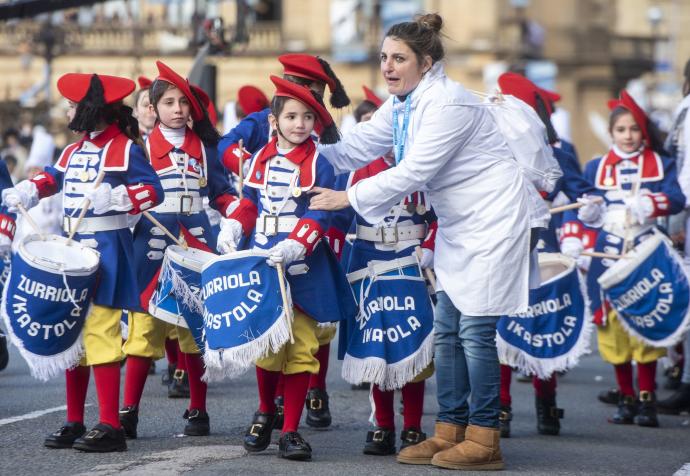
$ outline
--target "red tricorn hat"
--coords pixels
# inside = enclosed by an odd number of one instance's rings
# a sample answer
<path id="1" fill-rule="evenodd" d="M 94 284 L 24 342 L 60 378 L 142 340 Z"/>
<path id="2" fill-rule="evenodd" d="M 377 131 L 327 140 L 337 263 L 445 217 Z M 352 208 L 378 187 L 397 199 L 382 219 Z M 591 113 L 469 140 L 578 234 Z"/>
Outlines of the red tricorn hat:
<path id="1" fill-rule="evenodd" d="M 537 96 L 543 101 L 549 115 L 553 112 L 550 99 L 542 94 L 542 89 L 537 87 L 534 83 L 525 77 L 519 74 L 511 72 L 507 72 L 498 77 L 498 83 L 502 93 L 514 96 L 526 103 L 536 110 L 537 106 Z"/>
<path id="2" fill-rule="evenodd" d="M 57 82 L 57 87 L 60 94 L 69 100 L 78 103 L 85 97 L 90 87 L 91 81 L 95 75 L 102 83 L 104 100 L 105 104 L 110 104 L 121 100 L 133 92 L 136 87 L 135 82 L 127 78 L 105 75 L 99 75 L 92 73 L 67 73 L 59 78 Z"/>
<path id="3" fill-rule="evenodd" d="M 149 88 L 152 84 L 152 80 L 144 76 L 139 76 L 137 79 L 140 89 L 145 89 Z"/>
<path id="4" fill-rule="evenodd" d="M 618 107 L 622 107 L 628 110 L 632 115 L 635 121 L 640 128 L 645 142 L 649 147 L 650 141 L 647 124 L 648 118 L 644 111 L 634 100 L 626 90 L 622 90 L 620 94 L 620 99 L 612 99 L 608 101 L 608 106 L 611 111 Z"/>
<path id="5" fill-rule="evenodd" d="M 324 128 L 328 127 L 334 123 L 333 118 L 325 107 L 321 105 L 313 95 L 312 91 L 308 88 L 273 75 L 269 77 L 276 87 L 275 96 L 281 96 L 294 99 L 302 103 L 310 109 L 316 114 L 318 120 Z"/>
<path id="6" fill-rule="evenodd" d="M 173 85 L 182 91 L 185 96 L 189 99 L 191 110 L 191 116 L 194 121 L 198 121 L 204 118 L 203 109 L 192 93 L 190 85 L 188 81 L 162 62 L 160 61 L 155 61 L 159 71 L 159 76 L 155 79 L 165 81 Z"/>
<path id="7" fill-rule="evenodd" d="M 304 54 L 285 54 L 278 57 L 278 60 L 283 64 L 284 70 L 284 74 L 287 74 L 325 83 L 328 85 L 330 91 L 333 92 L 336 86 L 334 79 L 329 76 L 324 69 L 321 64 L 315 56 Z"/>
<path id="8" fill-rule="evenodd" d="M 366 101 L 370 102 L 376 106 L 376 108 L 378 108 L 382 105 L 384 101 L 377 96 L 371 89 L 366 86 L 363 85 L 362 88 L 364 92 L 365 98 Z"/>
<path id="9" fill-rule="evenodd" d="M 269 101 L 265 94 L 261 90 L 254 86 L 246 85 L 240 88 L 237 94 L 238 98 L 238 102 L 243 111 L 246 115 L 263 110 L 269 106 Z"/>
<path id="10" fill-rule="evenodd" d="M 191 88 L 197 96 L 206 110 L 210 121 L 215 126 L 218 120 L 217 113 L 214 105 L 207 93 L 200 87 L 192 84 Z"/>

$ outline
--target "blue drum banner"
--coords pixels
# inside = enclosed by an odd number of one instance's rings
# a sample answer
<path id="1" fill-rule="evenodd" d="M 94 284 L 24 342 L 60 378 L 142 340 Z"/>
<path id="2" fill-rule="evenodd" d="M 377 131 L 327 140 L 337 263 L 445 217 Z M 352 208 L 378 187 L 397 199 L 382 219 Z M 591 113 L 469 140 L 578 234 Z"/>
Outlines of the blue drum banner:
<path id="1" fill-rule="evenodd" d="M 633 251 L 627 254 L 628 258 L 620 260 L 598 279 L 605 297 L 617 314 L 619 321 L 630 335 L 651 346 L 660 347 L 670 347 L 679 342 L 690 326 L 690 288 L 687 274 L 678 255 L 671 247 L 667 239 L 658 233 L 638 245 Z"/>
<path id="2" fill-rule="evenodd" d="M 564 371 L 576 366 L 581 356 L 589 352 L 589 341 L 593 325 L 591 321 L 586 303 L 585 285 L 571 259 L 557 254 L 541 254 L 540 259 L 540 273 L 546 278 L 538 288 L 530 290 L 528 310 L 524 313 L 512 316 L 502 316 L 497 323 L 497 345 L 499 360 L 504 364 L 516 368 L 529 375 L 534 375 L 546 380 L 555 372 Z M 545 274 L 560 265 L 560 272 Z"/>
<path id="3" fill-rule="evenodd" d="M 342 371 L 343 378 L 350 383 L 357 384 L 364 382 L 371 382 L 385 389 L 400 388 L 411 381 L 432 363 L 433 351 L 433 309 L 424 279 L 420 277 L 399 275 L 397 276 L 377 276 L 373 279 L 367 278 L 361 283 L 360 302 L 360 310 L 355 320 L 349 322 L 347 350 L 345 354 Z"/>
<path id="4" fill-rule="evenodd" d="M 201 295 L 203 303 L 203 322 L 206 341 L 205 361 L 207 368 L 207 378 L 215 379 L 217 375 L 235 377 L 246 371 L 256 360 L 265 356 L 270 352 L 278 352 L 290 338 L 292 313 L 292 304 L 288 302 L 289 309 L 284 309 L 277 270 L 266 263 L 267 253 L 254 250 L 227 254 L 216 258 L 204 265 L 201 275 Z"/>

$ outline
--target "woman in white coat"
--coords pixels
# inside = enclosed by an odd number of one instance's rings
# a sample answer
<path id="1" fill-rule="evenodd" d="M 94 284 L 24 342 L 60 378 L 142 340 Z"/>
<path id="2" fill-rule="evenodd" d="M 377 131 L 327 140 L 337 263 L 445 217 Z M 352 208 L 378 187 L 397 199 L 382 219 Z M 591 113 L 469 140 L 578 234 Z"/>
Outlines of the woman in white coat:
<path id="1" fill-rule="evenodd" d="M 440 33 L 442 18 L 435 14 L 427 14 L 414 21 L 394 25 L 387 33 L 381 48 L 380 66 L 391 96 L 368 122 L 359 123 L 336 145 L 324 147 L 322 151 L 338 171 L 355 170 L 394 148 L 397 166 L 360 182 L 345 192 L 317 189 L 311 203 L 313 209 L 339 209 L 350 205 L 370 223 L 379 223 L 400 200 L 416 190 L 428 191 L 439 225 L 436 240 L 435 268 L 439 286 L 435 316 L 435 358 L 439 408 L 434 437 L 400 452 L 398 459 L 401 463 L 428 464 L 457 469 L 502 469 L 503 461 L 499 446 L 499 366 L 495 344 L 495 328 L 499 316 L 525 311 L 527 307 L 530 242 L 530 184 L 522 175 L 491 115 L 471 93 L 445 75 L 442 63 L 444 52 Z"/>

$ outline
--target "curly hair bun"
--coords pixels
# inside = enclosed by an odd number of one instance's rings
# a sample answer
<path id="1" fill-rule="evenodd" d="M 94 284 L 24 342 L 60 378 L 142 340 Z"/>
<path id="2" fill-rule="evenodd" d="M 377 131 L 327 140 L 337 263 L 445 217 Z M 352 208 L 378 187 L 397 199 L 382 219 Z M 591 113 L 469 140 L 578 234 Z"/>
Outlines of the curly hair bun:
<path id="1" fill-rule="evenodd" d="M 427 14 L 421 15 L 416 18 L 416 22 L 422 27 L 433 31 L 437 33 L 441 31 L 443 24 L 443 20 L 441 16 L 435 13 L 431 13 Z"/>

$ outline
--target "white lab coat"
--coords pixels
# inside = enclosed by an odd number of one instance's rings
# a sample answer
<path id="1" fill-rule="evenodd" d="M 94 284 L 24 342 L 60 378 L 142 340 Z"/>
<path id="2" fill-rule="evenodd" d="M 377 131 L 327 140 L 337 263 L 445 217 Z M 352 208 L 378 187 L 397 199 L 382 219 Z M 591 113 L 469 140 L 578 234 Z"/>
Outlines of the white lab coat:
<path id="1" fill-rule="evenodd" d="M 536 193 L 533 186 L 526 181 L 487 109 L 468 105 L 480 102 L 459 84 L 446 77 L 442 64 L 436 63 L 412 93 L 410 120 L 406 138 L 404 160 L 397 166 L 355 184 L 347 193 L 354 209 L 370 223 L 379 223 L 395 204 L 408 194 L 420 190 L 428 191 L 432 205 L 438 217 L 434 267 L 440 285 L 461 313 L 474 316 L 507 315 L 525 311 L 528 304 L 529 248 L 531 208 L 530 194 Z M 391 96 L 368 122 L 360 123 L 337 144 L 322 147 L 322 151 L 338 171 L 354 170 L 389 151 L 393 142 L 392 112 L 393 100 Z M 402 124 L 402 109 L 397 116 Z"/>

